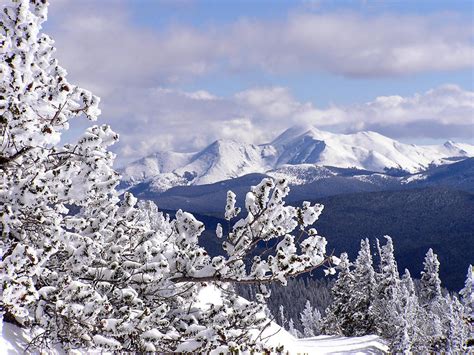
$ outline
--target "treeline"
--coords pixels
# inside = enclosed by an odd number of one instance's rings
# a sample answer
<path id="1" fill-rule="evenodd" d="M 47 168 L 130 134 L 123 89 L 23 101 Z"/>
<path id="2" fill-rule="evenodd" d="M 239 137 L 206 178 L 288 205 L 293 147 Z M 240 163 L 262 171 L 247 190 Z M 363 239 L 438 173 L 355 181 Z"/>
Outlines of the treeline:
<path id="1" fill-rule="evenodd" d="M 436 254 L 430 249 L 426 254 L 420 280 L 414 280 L 407 269 L 401 277 L 394 255 L 393 243 L 390 237 L 386 237 L 386 244 L 381 246 L 377 239 L 375 257 L 377 265 L 373 261 L 371 246 L 368 239 L 362 240 L 357 258 L 353 263 L 344 252 L 341 256 L 337 281 L 303 279 L 290 281 L 287 287 L 271 285 L 272 295 L 268 301 L 268 307 L 276 322 L 299 338 L 323 334 L 353 336 L 376 334 L 387 340 L 392 350 L 397 353 L 464 353 L 473 343 L 474 299 L 474 279 L 472 266 L 470 266 L 464 288 L 460 291 L 459 296 L 442 288 L 439 276 L 439 262 Z M 248 288 L 238 290 L 244 296 L 252 298 L 252 290 Z"/>

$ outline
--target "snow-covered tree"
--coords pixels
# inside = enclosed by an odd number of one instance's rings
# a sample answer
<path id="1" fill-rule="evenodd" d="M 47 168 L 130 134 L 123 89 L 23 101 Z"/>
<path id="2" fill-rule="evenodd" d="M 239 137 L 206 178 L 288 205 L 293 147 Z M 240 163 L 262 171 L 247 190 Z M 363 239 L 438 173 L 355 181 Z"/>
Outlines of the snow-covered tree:
<path id="1" fill-rule="evenodd" d="M 460 292 L 462 302 L 465 308 L 465 316 L 469 331 L 468 339 L 467 341 L 470 346 L 474 347 L 474 266 L 469 265 L 467 274 L 464 288 Z"/>
<path id="2" fill-rule="evenodd" d="M 474 266 L 469 265 L 468 269 L 464 288 L 460 292 L 464 306 L 466 307 L 466 312 L 470 317 L 474 318 Z"/>
<path id="3" fill-rule="evenodd" d="M 406 269 L 401 281 L 400 288 L 397 292 L 399 299 L 393 303 L 398 308 L 394 309 L 398 316 L 394 318 L 394 327 L 396 330 L 391 341 L 393 351 L 397 353 L 427 353 L 426 340 L 423 336 L 422 330 L 426 319 L 426 314 L 419 305 L 418 298 L 415 292 L 414 283 L 408 270 Z M 393 310 L 393 305 L 389 307 Z"/>
<path id="4" fill-rule="evenodd" d="M 431 306 L 435 307 L 437 303 L 441 300 L 442 296 L 441 287 L 441 281 L 439 277 L 439 268 L 440 264 L 437 257 L 434 253 L 432 249 L 429 249 L 425 257 L 424 264 L 424 269 L 421 274 L 421 281 L 420 298 L 423 305 L 427 306 Z"/>
<path id="5" fill-rule="evenodd" d="M 379 252 L 380 263 L 379 268 L 379 274 L 377 275 L 378 281 L 378 296 L 380 299 L 384 299 L 388 300 L 392 298 L 399 286 L 400 281 L 400 277 L 397 265 L 394 254 L 394 249 L 393 242 L 390 236 L 385 236 L 386 244 L 380 247 L 379 240 L 377 240 L 377 245 Z"/>
<path id="6" fill-rule="evenodd" d="M 288 322 L 285 315 L 285 310 L 283 305 L 280 305 L 279 310 L 279 318 L 278 320 L 281 327 L 286 328 Z"/>
<path id="7" fill-rule="evenodd" d="M 0 24 L 0 176 L 1 230 L 3 255 L 2 272 L 4 284 L 3 291 L 3 305 L 7 318 L 11 317 L 23 325 L 31 323 L 28 307 L 37 303 L 40 288 L 49 284 L 49 277 L 59 277 L 54 271 L 67 255 L 78 252 L 78 245 L 84 242 L 83 248 L 96 249 L 97 242 L 85 236 L 76 236 L 60 222 L 66 219 L 68 208 L 88 208 L 87 206 L 107 209 L 107 205 L 119 201 L 116 197 L 110 194 L 118 182 L 118 175 L 111 168 L 114 155 L 107 151 L 107 147 L 115 142 L 119 137 L 106 126 L 92 126 L 75 144 L 58 146 L 61 132 L 68 128 L 69 120 L 82 115 L 94 121 L 100 113 L 98 107 L 99 99 L 87 91 L 70 84 L 66 79 L 66 71 L 59 66 L 55 58 L 51 38 L 39 32 L 41 24 L 46 18 L 47 8 L 43 1 L 18 1 L 2 8 Z M 48 273 L 43 272 L 45 267 L 52 271 Z"/>
<path id="8" fill-rule="evenodd" d="M 438 273 L 439 263 L 435 254 L 430 249 L 425 259 L 420 300 L 415 291 L 414 283 L 408 269 L 400 280 L 391 239 L 386 237 L 387 243 L 382 246 L 377 242 L 380 260 L 379 272 L 373 277 L 374 273 L 368 240 L 361 240 L 361 248 L 352 271 L 348 265 L 347 255 L 341 255 L 340 272 L 333 288 L 334 302 L 328 307 L 323 324 L 323 332 L 327 334 L 343 334 L 349 336 L 358 335 L 377 334 L 388 341 L 392 352 L 405 354 L 418 353 L 464 353 L 467 333 L 464 307 L 455 296 L 443 296 Z M 470 280 L 461 295 L 469 294 Z"/>
<path id="9" fill-rule="evenodd" d="M 379 252 L 379 271 L 376 276 L 377 282 L 377 289 L 372 309 L 374 320 L 376 325 L 377 333 L 388 339 L 393 339 L 396 335 L 396 328 L 394 324 L 400 323 L 400 319 L 399 310 L 401 306 L 400 299 L 400 278 L 397 265 L 394 254 L 394 247 L 391 237 L 385 235 L 386 243 L 382 247 L 377 239 L 377 248 Z"/>
<path id="10" fill-rule="evenodd" d="M 445 340 L 446 314 L 449 303 L 443 297 L 441 289 L 441 281 L 439 277 L 439 262 L 437 256 L 432 249 L 429 249 L 424 260 L 424 268 L 421 273 L 420 288 L 420 305 L 427 311 L 427 315 L 431 318 L 429 322 L 426 323 L 426 328 L 425 332 L 430 338 L 429 342 L 430 346 L 430 351 L 441 351 L 445 346 Z"/>
<path id="11" fill-rule="evenodd" d="M 263 284 L 273 282 L 286 283 L 286 279 L 315 269 L 334 259 L 325 255 L 326 240 L 310 227 L 318 218 L 324 206 L 305 203 L 300 207 L 285 206 L 284 199 L 289 190 L 287 181 L 265 179 L 246 195 L 244 213 L 235 207 L 237 197 L 229 191 L 225 213 L 231 227 L 227 235 L 217 231 L 227 255 L 212 257 L 197 243 L 205 225 L 181 210 L 172 221 L 162 214 L 153 203 L 138 203 L 133 195 L 126 193 L 121 202 L 115 188 L 120 178 L 112 167 L 114 156 L 107 148 L 119 138 L 108 126 L 91 126 L 74 144 L 60 145 L 61 133 L 68 128 L 69 120 L 81 116 L 95 120 L 100 112 L 96 96 L 66 81 L 66 71 L 56 62 L 52 40 L 41 32 L 41 24 L 46 20 L 47 4 L 45 0 L 13 0 L 0 14 L 0 205 L 2 258 L 0 280 L 2 284 L 1 305 L 4 318 L 31 329 L 35 336 L 31 346 L 44 348 L 60 342 L 66 349 L 103 349 L 132 352 L 154 351 L 158 352 L 261 349 L 259 335 L 269 322 L 264 313 L 267 290 L 262 286 L 255 302 L 247 302 L 232 292 L 231 284 Z M 214 285 L 221 302 L 203 307 L 199 294 L 204 285 Z M 265 241 L 273 246 L 256 255 Z"/>
<path id="12" fill-rule="evenodd" d="M 354 287 L 354 277 L 350 268 L 351 264 L 346 253 L 341 253 L 340 262 L 338 266 L 339 271 L 337 279 L 332 289 L 333 298 L 333 302 L 326 311 L 326 315 L 322 322 L 322 332 L 325 334 L 333 334 L 351 336 L 353 333 L 354 321 L 353 316 L 354 312 L 352 307 L 351 298 Z"/>
<path id="13" fill-rule="evenodd" d="M 354 335 L 361 335 L 375 333 L 375 320 L 373 312 L 373 305 L 377 286 L 375 278 L 375 272 L 373 268 L 373 264 L 369 240 L 366 239 L 361 241 L 361 246 L 356 260 L 354 264 L 353 276 L 355 286 L 351 293 L 351 302 L 354 312 L 355 327 L 354 328 Z"/>
<path id="14" fill-rule="evenodd" d="M 321 314 L 317 309 L 312 307 L 308 299 L 303 310 L 300 315 L 301 323 L 303 327 L 303 335 L 306 337 L 313 337 L 319 335 L 321 330 Z"/>
<path id="15" fill-rule="evenodd" d="M 464 353 L 466 350 L 466 345 L 468 334 L 468 328 L 465 319 L 465 309 L 459 300 L 456 296 L 451 297 L 448 295 L 446 299 L 448 305 L 446 315 L 447 315 L 446 346 L 446 353 Z"/>
<path id="16" fill-rule="evenodd" d="M 302 337 L 302 334 L 295 328 L 293 319 L 291 318 L 288 325 L 288 329 L 289 333 L 293 335 L 294 337 L 298 338 Z"/>

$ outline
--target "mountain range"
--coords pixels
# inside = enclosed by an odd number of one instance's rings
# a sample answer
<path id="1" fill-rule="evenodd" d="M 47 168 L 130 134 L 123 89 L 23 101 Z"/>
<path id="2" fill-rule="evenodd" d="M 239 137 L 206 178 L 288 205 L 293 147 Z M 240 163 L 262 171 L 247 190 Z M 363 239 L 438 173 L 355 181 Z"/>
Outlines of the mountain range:
<path id="1" fill-rule="evenodd" d="M 474 157 L 474 145 L 448 141 L 441 145 L 420 146 L 402 143 L 375 132 L 366 131 L 353 134 L 335 134 L 319 130 L 311 126 L 295 126 L 288 129 L 269 143 L 257 145 L 228 140 L 218 140 L 196 153 L 157 152 L 132 163 L 121 169 L 123 187 L 128 187 L 147 181 L 154 192 L 163 192 L 175 186 L 198 185 L 209 184 L 254 173 L 260 173 L 275 177 L 289 178 L 292 185 L 308 184 L 318 179 L 334 175 L 334 168 L 360 170 L 393 175 L 410 173 L 414 174 L 422 172 L 430 167 L 444 165 L 470 157 Z"/>
<path id="2" fill-rule="evenodd" d="M 328 240 L 330 249 L 337 253 L 346 251 L 353 260 L 356 256 L 361 238 L 369 237 L 372 241 L 386 234 L 391 235 L 395 243 L 395 252 L 401 271 L 405 267 L 418 276 L 424 255 L 429 248 L 433 248 L 440 258 L 442 283 L 451 290 L 460 290 L 464 281 L 464 273 L 474 254 L 474 146 L 449 141 L 442 145 L 422 146 L 403 144 L 374 132 L 363 132 L 347 135 L 341 135 L 320 131 L 312 127 L 292 127 L 269 143 L 258 146 L 220 139 L 197 153 L 158 152 L 135 162 L 122 169 L 123 181 L 120 188 L 127 189 L 139 198 L 156 201 L 160 209 L 172 215 L 178 208 L 192 213 L 207 226 L 201 241 L 211 253 L 223 253 L 213 236 L 217 224 L 228 225 L 223 219 L 227 190 L 237 193 L 237 206 L 243 207 L 246 193 L 264 177 L 285 178 L 290 180 L 291 190 L 285 202 L 299 206 L 303 200 L 321 203 L 326 207 L 316 227 Z"/>

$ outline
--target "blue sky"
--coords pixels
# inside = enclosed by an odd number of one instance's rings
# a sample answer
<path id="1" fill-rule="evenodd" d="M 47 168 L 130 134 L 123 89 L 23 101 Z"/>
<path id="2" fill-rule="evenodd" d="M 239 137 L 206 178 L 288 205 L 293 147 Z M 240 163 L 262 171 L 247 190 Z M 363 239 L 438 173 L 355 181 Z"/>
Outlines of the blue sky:
<path id="1" fill-rule="evenodd" d="M 270 20 L 284 20 L 290 13 L 299 11 L 317 13 L 334 13 L 352 11 L 368 17 L 375 17 L 388 13 L 406 15 L 442 14 L 459 16 L 467 23 L 474 21 L 474 1 L 447 1 L 432 0 L 364 1 L 317 1 L 245 0 L 235 1 L 210 0 L 204 1 L 138 0 L 131 7 L 131 17 L 135 26 L 151 28 L 160 31 L 177 24 L 185 24 L 198 28 L 223 25 L 245 18 Z M 423 91 L 448 83 L 455 83 L 466 89 L 473 90 L 474 84 L 472 68 L 447 71 L 429 71 L 410 75 L 369 78 L 350 78 L 340 75 L 329 74 L 325 72 L 279 73 L 269 74 L 258 70 L 242 73 L 227 73 L 218 77 L 203 77 L 181 86 L 189 90 L 199 90 L 204 89 L 226 95 L 255 86 L 288 86 L 298 98 L 325 104 L 333 103 L 344 104 L 352 104 L 381 95 L 409 95 L 416 91 Z"/>
<path id="2" fill-rule="evenodd" d="M 196 151 L 218 138 L 236 139 L 252 143 L 268 142 L 287 127 L 298 123 L 312 124 L 321 129 L 344 133 L 371 129 L 405 142 L 424 144 L 452 140 L 474 143 L 474 26 L 473 1 L 335 1 L 165 0 L 55 0 L 50 6 L 50 19 L 44 30 L 56 40 L 60 62 L 68 70 L 71 81 L 91 90 L 102 97 L 103 122 L 109 123 L 121 136 L 121 143 L 115 148 L 123 162 L 160 150 Z M 79 123 L 72 133 L 87 125 Z"/>

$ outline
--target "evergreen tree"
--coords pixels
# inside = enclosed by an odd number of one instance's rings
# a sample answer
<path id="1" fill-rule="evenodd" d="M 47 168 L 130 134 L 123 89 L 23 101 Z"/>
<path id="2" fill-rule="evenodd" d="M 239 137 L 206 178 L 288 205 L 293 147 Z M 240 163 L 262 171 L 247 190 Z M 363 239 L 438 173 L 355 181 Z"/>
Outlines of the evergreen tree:
<path id="1" fill-rule="evenodd" d="M 465 319 L 465 310 L 463 306 L 459 300 L 456 296 L 451 297 L 447 294 L 446 299 L 448 303 L 448 308 L 446 313 L 448 320 L 446 335 L 446 353 L 453 354 L 460 353 L 464 353 L 466 350 L 468 332 L 468 328 Z"/>
<path id="2" fill-rule="evenodd" d="M 468 327 L 469 332 L 467 343 L 469 346 L 474 347 L 474 266 L 469 265 L 467 274 L 464 288 L 460 292 L 462 302 L 465 308 L 465 316 Z"/>
<path id="3" fill-rule="evenodd" d="M 309 301 L 307 301 L 305 307 L 303 311 L 300 315 L 301 322 L 303 327 L 303 333 L 304 337 L 314 337 L 315 335 L 313 331 L 313 325 L 314 321 L 313 316 L 313 311 L 311 305 Z"/>
<path id="4" fill-rule="evenodd" d="M 423 333 L 426 326 L 427 318 L 427 313 L 420 305 L 418 297 L 415 291 L 415 286 L 409 270 L 406 269 L 402 279 L 402 290 L 404 291 L 402 305 L 403 318 L 411 341 L 411 347 L 415 352 L 422 353 L 427 352 L 427 340 Z"/>
<path id="5" fill-rule="evenodd" d="M 423 353 L 427 351 L 425 340 L 423 337 L 422 331 L 423 323 L 426 321 L 425 314 L 419 305 L 418 299 L 415 293 L 414 283 L 408 270 L 406 270 L 402 278 L 399 295 L 400 301 L 395 303 L 399 306 L 398 312 L 399 316 L 396 321 L 399 326 L 395 334 L 392 347 L 395 352 L 406 353 Z"/>
<path id="6" fill-rule="evenodd" d="M 450 300 L 443 297 L 441 289 L 441 281 L 439 277 L 439 262 L 437 256 L 430 248 L 427 253 L 423 264 L 424 268 L 421 274 L 420 287 L 420 304 L 425 309 L 430 320 L 426 322 L 426 326 L 425 333 L 430 339 L 428 343 L 430 347 L 429 350 L 434 352 L 441 351 L 446 348 L 446 338 L 447 328 L 449 324 L 449 315 Z"/>
<path id="7" fill-rule="evenodd" d="M 287 324 L 287 320 L 285 316 L 285 310 L 283 305 L 280 305 L 279 310 L 279 325 L 284 328 L 286 328 Z"/>
<path id="8" fill-rule="evenodd" d="M 353 333 L 354 323 L 352 306 L 351 301 L 352 292 L 356 286 L 354 283 L 354 277 L 350 269 L 350 262 L 346 253 L 342 253 L 338 267 L 339 273 L 336 281 L 332 289 L 333 299 L 333 303 L 328 308 L 322 323 L 322 330 L 324 334 L 330 334 L 351 336 Z"/>
<path id="9" fill-rule="evenodd" d="M 293 335 L 293 336 L 297 338 L 301 338 L 302 336 L 302 334 L 294 327 L 294 323 L 292 317 L 289 322 L 288 329 L 289 333 Z"/>
<path id="10" fill-rule="evenodd" d="M 354 329 L 354 335 L 361 335 L 375 333 L 375 321 L 373 311 L 373 303 L 376 292 L 376 287 L 375 272 L 373 268 L 373 264 L 369 240 L 367 239 L 361 241 L 361 247 L 354 265 L 355 267 L 353 271 L 354 283 L 355 286 L 351 295 L 351 303 L 355 314 L 353 315 L 355 324 Z"/>
<path id="11" fill-rule="evenodd" d="M 226 254 L 213 257 L 197 243 L 205 227 L 193 215 L 179 210 L 173 220 L 166 217 L 151 203 L 138 203 L 133 194 L 127 193 L 120 199 L 116 188 L 120 177 L 112 168 L 115 155 L 107 150 L 119 137 L 107 126 L 91 126 L 74 144 L 60 145 L 61 133 L 68 128 L 69 120 L 81 116 L 95 121 L 100 113 L 97 96 L 67 82 L 66 73 L 54 57 L 53 41 L 40 30 L 47 16 L 47 0 L 14 0 L 2 7 L 0 14 L 0 195 L 1 270 L 0 279 L 2 286 L 0 301 L 4 318 L 40 333 L 30 345 L 46 351 L 54 344 L 62 344 L 65 350 L 78 349 L 132 352 L 207 352 L 218 348 L 222 351 L 264 350 L 260 335 L 270 322 L 264 315 L 267 289 L 261 286 L 254 302 L 243 302 L 227 285 L 240 283 L 261 285 L 272 282 L 286 283 L 287 279 L 313 270 L 336 260 L 326 255 L 326 240 L 310 227 L 318 218 L 324 206 L 304 202 L 301 207 L 286 206 L 284 199 L 289 192 L 288 181 L 265 179 L 247 193 L 244 210 L 237 209 L 235 195 L 229 190 L 225 214 L 231 228 L 226 235 L 218 231 Z M 198 297 L 205 283 L 223 292 L 215 296 L 221 301 L 209 307 L 199 306 Z M 265 242 L 274 247 L 256 257 L 257 247 Z"/>
<path id="12" fill-rule="evenodd" d="M 436 307 L 440 301 L 442 297 L 441 286 L 441 281 L 439 277 L 439 262 L 436 254 L 434 254 L 433 250 L 429 249 L 425 257 L 424 264 L 424 269 L 421 274 L 420 300 L 423 306 Z"/>
<path id="13" fill-rule="evenodd" d="M 381 335 L 387 339 L 394 339 L 397 335 L 397 326 L 400 327 L 401 320 L 399 311 L 401 307 L 401 298 L 400 279 L 397 264 L 395 259 L 393 243 L 391 237 L 385 236 L 386 240 L 386 244 L 381 247 L 378 239 L 377 242 L 377 248 L 379 252 L 379 272 L 376 276 L 377 284 L 377 288 L 372 310 L 377 334 Z"/>
<path id="14" fill-rule="evenodd" d="M 377 241 L 377 247 L 379 251 L 380 264 L 379 265 L 379 272 L 377 276 L 378 282 L 378 288 L 377 290 L 379 299 L 389 301 L 394 297 L 400 283 L 400 278 L 396 261 L 394 254 L 394 249 L 393 242 L 390 236 L 385 236 L 386 244 L 381 247 L 378 238 Z"/>

